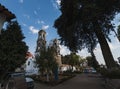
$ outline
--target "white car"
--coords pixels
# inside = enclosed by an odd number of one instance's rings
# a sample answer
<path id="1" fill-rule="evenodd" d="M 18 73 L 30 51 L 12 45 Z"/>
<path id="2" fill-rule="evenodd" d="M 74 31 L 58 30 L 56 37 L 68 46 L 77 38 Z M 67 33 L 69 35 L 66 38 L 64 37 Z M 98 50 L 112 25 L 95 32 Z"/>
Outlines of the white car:
<path id="1" fill-rule="evenodd" d="M 34 80 L 32 78 L 26 77 L 25 80 L 26 78 L 27 88 L 28 89 L 34 89 Z"/>

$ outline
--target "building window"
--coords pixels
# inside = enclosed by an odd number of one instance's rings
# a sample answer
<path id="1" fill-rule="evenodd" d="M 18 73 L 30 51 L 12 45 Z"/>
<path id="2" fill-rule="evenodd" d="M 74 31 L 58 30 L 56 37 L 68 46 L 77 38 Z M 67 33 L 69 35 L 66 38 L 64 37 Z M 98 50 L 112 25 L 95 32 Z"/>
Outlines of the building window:
<path id="1" fill-rule="evenodd" d="M 30 65 L 30 61 L 28 61 L 28 65 Z"/>

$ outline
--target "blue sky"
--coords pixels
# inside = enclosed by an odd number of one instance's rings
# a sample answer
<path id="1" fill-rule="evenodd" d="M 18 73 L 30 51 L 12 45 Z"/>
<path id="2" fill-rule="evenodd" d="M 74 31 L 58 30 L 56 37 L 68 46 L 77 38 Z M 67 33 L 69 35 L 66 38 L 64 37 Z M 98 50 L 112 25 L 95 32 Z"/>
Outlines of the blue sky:
<path id="1" fill-rule="evenodd" d="M 21 26 L 22 30 L 23 33 L 26 38 L 25 37 L 25 41 L 29 47 L 29 50 L 33 53 L 35 51 L 37 38 L 38 34 L 36 33 L 43 28 L 44 29 L 46 29 L 47 34 L 46 38 L 48 42 L 53 39 L 55 38 L 59 38 L 59 37 L 54 27 L 53 26 L 55 19 L 57 19 L 59 17 L 60 13 L 58 6 L 59 2 L 59 0 L 0 0 L 0 3 L 10 10 L 10 11 L 16 15 L 17 19 L 17 20 Z"/>
<path id="2" fill-rule="evenodd" d="M 45 30 L 47 33 L 46 38 L 48 42 L 53 39 L 55 38 L 59 38 L 59 36 L 56 31 L 56 30 L 53 26 L 55 19 L 57 19 L 60 15 L 61 14 L 59 10 L 58 5 L 60 2 L 60 0 L 0 0 L 0 3 L 10 10 L 10 11 L 16 15 L 17 19 L 17 20 L 21 26 L 22 30 L 23 33 L 26 38 L 24 40 L 29 47 L 29 51 L 33 53 L 35 52 L 36 47 L 36 43 L 38 35 L 37 32 L 41 29 L 47 29 Z M 120 58 L 120 42 L 114 36 L 114 33 L 112 33 L 113 35 L 111 35 L 112 41 L 112 43 L 109 43 L 111 50 L 116 61 L 119 56 Z M 104 63 L 104 61 L 101 52 L 100 46 L 98 45 L 95 51 L 94 51 L 96 55 L 97 59 L 100 63 Z M 61 48 L 61 54 L 65 55 L 66 54 L 70 53 L 70 51 L 64 46 L 60 46 Z M 113 22 L 117 25 L 120 24 L 120 15 L 117 15 Z M 82 50 L 82 51 L 77 54 L 79 54 L 84 57 L 89 55 L 86 50 Z"/>

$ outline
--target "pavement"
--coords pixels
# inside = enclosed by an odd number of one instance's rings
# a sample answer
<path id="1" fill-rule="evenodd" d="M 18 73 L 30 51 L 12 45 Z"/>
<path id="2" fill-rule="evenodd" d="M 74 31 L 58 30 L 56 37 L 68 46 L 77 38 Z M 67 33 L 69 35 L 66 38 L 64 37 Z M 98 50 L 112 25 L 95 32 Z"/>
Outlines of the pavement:
<path id="1" fill-rule="evenodd" d="M 52 86 L 44 84 L 39 83 L 35 83 L 35 88 L 33 89 L 105 89 L 102 85 L 103 80 L 100 78 L 98 74 L 78 74 L 80 75 L 76 75 L 76 77 L 74 77 L 58 85 L 54 86 Z"/>

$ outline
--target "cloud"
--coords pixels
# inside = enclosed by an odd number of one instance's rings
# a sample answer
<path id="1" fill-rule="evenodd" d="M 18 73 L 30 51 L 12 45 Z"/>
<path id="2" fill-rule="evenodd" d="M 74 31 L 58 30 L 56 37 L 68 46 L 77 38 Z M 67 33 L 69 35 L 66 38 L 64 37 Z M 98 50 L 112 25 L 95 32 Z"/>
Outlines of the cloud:
<path id="1" fill-rule="evenodd" d="M 23 15 L 23 16 L 28 19 L 30 19 L 30 16 L 26 14 Z"/>
<path id="2" fill-rule="evenodd" d="M 36 21 L 38 22 L 36 23 L 41 24 L 41 21 L 39 20 Z"/>
<path id="3" fill-rule="evenodd" d="M 38 14 L 37 11 L 34 11 L 34 14 L 37 15 Z"/>
<path id="4" fill-rule="evenodd" d="M 61 1 L 62 0 L 56 0 L 57 5 L 59 5 L 60 7 Z"/>
<path id="5" fill-rule="evenodd" d="M 70 50 L 65 46 L 64 45 L 60 45 L 60 54 L 64 56 L 70 54 Z"/>
<path id="6" fill-rule="evenodd" d="M 40 7 L 37 9 L 40 10 Z"/>
<path id="7" fill-rule="evenodd" d="M 22 24 L 23 26 L 27 26 L 27 24 L 23 23 Z"/>
<path id="8" fill-rule="evenodd" d="M 120 14 L 117 14 L 113 20 L 112 23 L 116 25 L 114 26 L 118 26 L 120 23 Z"/>
<path id="9" fill-rule="evenodd" d="M 118 57 L 119 57 L 120 49 L 120 42 L 119 44 L 118 39 L 114 39 L 114 42 L 110 43 L 108 42 L 110 48 L 110 52 L 111 51 L 113 56 L 116 61 Z M 100 46 L 101 45 L 97 45 L 96 50 L 94 50 L 95 55 L 97 60 L 98 60 L 100 64 L 105 64 L 102 52 Z"/>
<path id="10" fill-rule="evenodd" d="M 44 24 L 46 22 L 42 21 L 41 20 L 41 24 Z"/>
<path id="11" fill-rule="evenodd" d="M 45 24 L 45 22 L 41 20 L 37 20 L 37 23 L 40 24 Z"/>
<path id="12" fill-rule="evenodd" d="M 42 28 L 43 29 L 45 30 L 49 28 L 49 25 L 43 25 Z"/>
<path id="13" fill-rule="evenodd" d="M 80 55 L 82 57 L 86 57 L 91 55 L 87 52 L 87 49 L 82 49 L 84 50 L 78 51 L 77 55 Z"/>
<path id="14" fill-rule="evenodd" d="M 111 50 L 117 49 L 116 48 L 115 44 L 116 46 L 116 44 L 108 43 L 110 48 L 111 48 Z"/>
<path id="15" fill-rule="evenodd" d="M 40 31 L 33 26 L 30 26 L 29 29 L 33 34 L 36 34 Z"/>
<path id="16" fill-rule="evenodd" d="M 20 3 L 23 3 L 25 1 L 23 0 L 19 0 Z"/>
<path id="17" fill-rule="evenodd" d="M 53 6 L 55 9 L 59 9 L 59 8 L 61 1 L 62 0 L 55 0 L 57 1 L 51 0 L 51 2 Z"/>
<path id="18" fill-rule="evenodd" d="M 111 50 L 114 50 L 120 48 L 120 43 L 117 37 L 113 37 L 113 34 L 111 37 L 112 42 L 110 43 L 109 41 L 108 43 Z"/>

